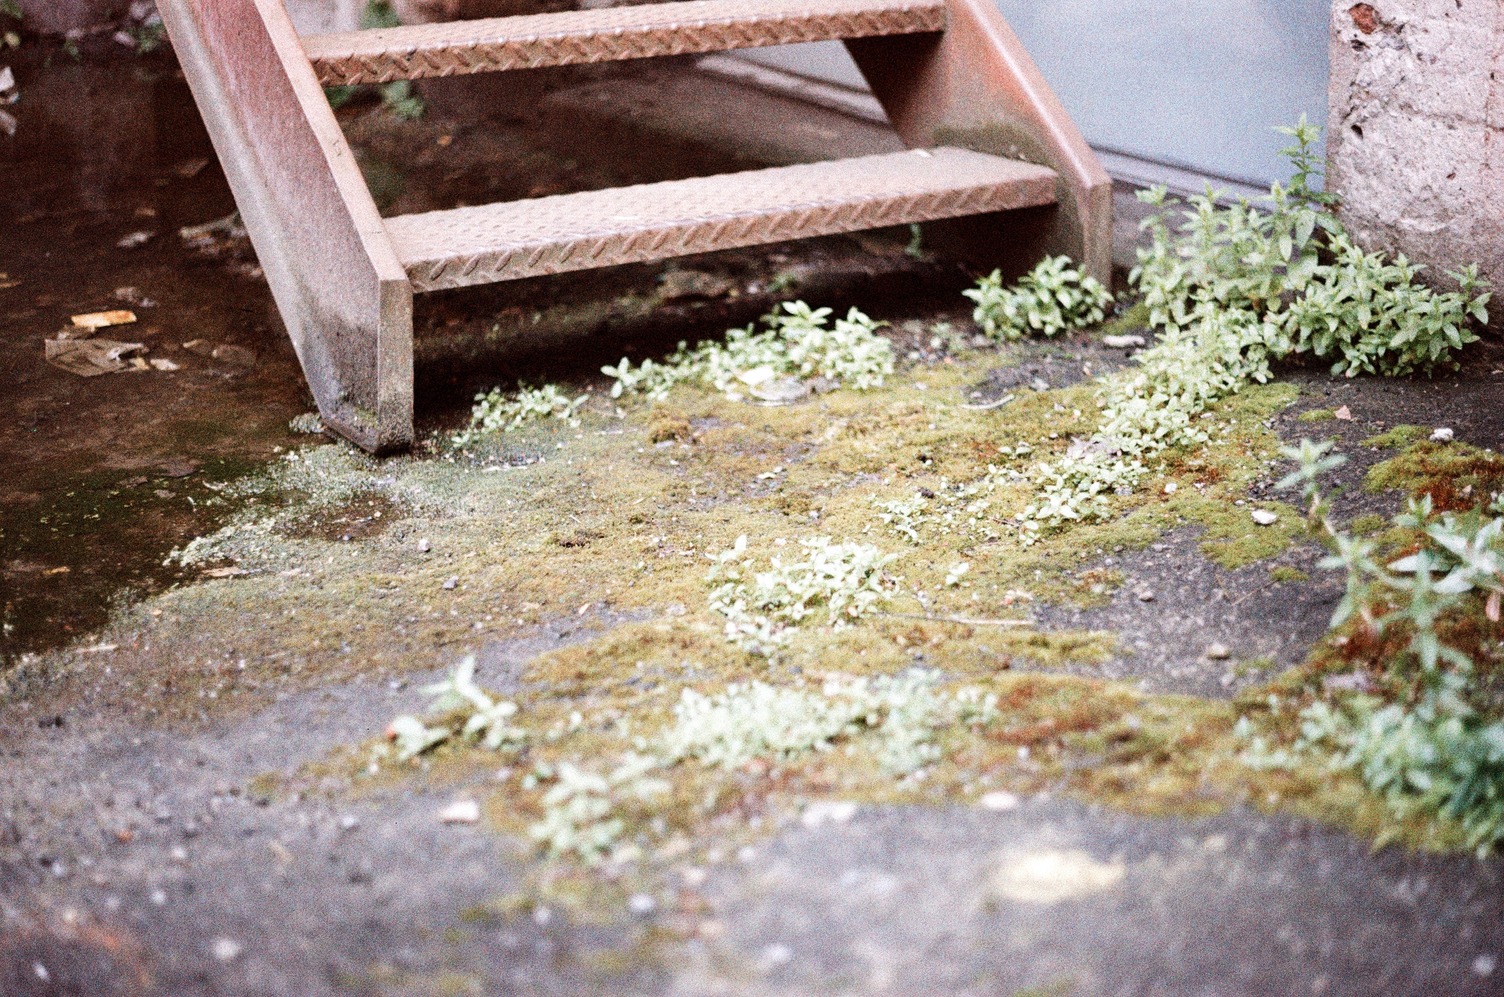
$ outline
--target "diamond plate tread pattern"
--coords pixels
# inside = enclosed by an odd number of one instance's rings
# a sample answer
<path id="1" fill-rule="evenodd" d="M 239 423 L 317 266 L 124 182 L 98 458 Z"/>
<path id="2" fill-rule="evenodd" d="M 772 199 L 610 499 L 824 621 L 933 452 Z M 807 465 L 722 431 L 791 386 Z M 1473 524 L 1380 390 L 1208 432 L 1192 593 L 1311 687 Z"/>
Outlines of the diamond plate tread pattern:
<path id="1" fill-rule="evenodd" d="M 945 0 L 692 0 L 677 2 L 407 26 L 304 38 L 304 47 L 323 85 L 377 84 L 400 80 L 708 52 L 815 41 L 944 30 L 946 19 Z"/>
<path id="2" fill-rule="evenodd" d="M 571 194 L 387 218 L 386 228 L 416 291 L 427 291 L 688 255 L 744 246 L 1055 203 L 1057 174 L 1048 168 L 961 149 L 936 148 Z"/>

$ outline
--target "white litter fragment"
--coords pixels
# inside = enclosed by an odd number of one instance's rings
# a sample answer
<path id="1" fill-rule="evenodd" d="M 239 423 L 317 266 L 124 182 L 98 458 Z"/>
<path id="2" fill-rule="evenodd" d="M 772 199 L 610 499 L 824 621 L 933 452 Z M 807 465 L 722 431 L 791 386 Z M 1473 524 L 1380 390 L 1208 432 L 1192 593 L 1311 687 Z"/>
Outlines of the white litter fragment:
<path id="1" fill-rule="evenodd" d="M 442 823 L 451 824 L 473 824 L 478 822 L 480 818 L 480 809 L 478 803 L 473 800 L 458 800 L 439 812 L 438 818 Z"/>
<path id="2" fill-rule="evenodd" d="M 1146 341 L 1143 336 L 1135 335 L 1109 335 L 1103 337 L 1102 343 L 1109 348 L 1131 348 L 1142 347 L 1146 345 Z"/>

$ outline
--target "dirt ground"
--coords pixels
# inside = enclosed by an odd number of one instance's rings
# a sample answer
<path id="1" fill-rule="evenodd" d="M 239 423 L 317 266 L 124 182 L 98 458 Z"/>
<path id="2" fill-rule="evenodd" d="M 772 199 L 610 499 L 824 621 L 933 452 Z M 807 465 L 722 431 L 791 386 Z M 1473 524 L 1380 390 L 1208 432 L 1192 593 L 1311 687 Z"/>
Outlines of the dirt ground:
<path id="1" fill-rule="evenodd" d="M 171 59 L 21 51 L 22 130 L 0 144 L 0 338 L 7 349 L 0 456 L 0 994 L 175 994 L 1492 994 L 1504 992 L 1504 863 L 1374 844 L 1373 809 L 1340 780 L 1274 781 L 1240 770 L 1224 749 L 1238 705 L 1307 657 L 1342 590 L 1274 482 L 1279 442 L 1333 435 L 1350 458 L 1336 512 L 1344 522 L 1398 508 L 1400 493 L 1364 491 L 1364 475 L 1399 449 L 1373 438 L 1398 426 L 1451 427 L 1458 441 L 1499 450 L 1504 348 L 1478 343 L 1458 374 L 1433 380 L 1340 380 L 1297 366 L 1225 407 L 1232 434 L 1118 522 L 1024 549 L 937 527 L 916 547 L 883 530 L 871 503 L 980 469 L 1006 444 L 1081 427 L 1092 377 L 1129 359 L 1090 334 L 1002 349 L 978 346 L 961 291 L 975 275 L 959 262 L 906 250 L 908 231 L 829 239 L 436 296 L 418 306 L 418 452 L 379 463 L 288 424 L 311 404 L 246 240 L 229 231 L 191 243 L 178 230 L 227 217 L 234 206 Z M 394 213 L 890 148 L 890 134 L 670 65 L 621 78 L 588 72 L 526 77 L 512 89 L 430 90 L 428 115 L 405 123 L 368 100 L 340 112 L 385 211 Z M 640 858 L 596 867 L 544 857 L 526 831 L 540 809 L 530 773 L 569 757 L 593 763 L 662 719 L 682 687 L 893 673 L 917 664 L 997 692 L 1014 712 L 999 738 L 957 733 L 924 780 L 886 780 L 846 754 L 725 776 L 676 776 L 675 799 L 710 799 L 642 820 Z M 890 386 L 764 409 L 702 392 L 618 407 L 598 368 L 723 333 L 794 297 L 887 320 L 901 360 Z M 744 532 L 766 548 L 816 532 L 865 536 L 893 551 L 917 602 L 866 626 L 813 638 L 778 664 L 727 651 L 704 604 L 706 560 Z M 421 689 L 466 656 L 545 738 L 519 758 L 447 748 L 416 767 L 377 763 L 387 722 L 426 705 Z M 456 457 L 442 439 L 465 423 L 475 391 L 520 380 L 588 393 L 579 423 L 536 426 Z M 43 343 L 76 313 L 116 307 L 138 311 L 125 336 L 179 367 L 81 379 L 43 362 Z M 439 821 L 456 799 L 481 803 L 478 823 Z M 183 566 L 168 555 L 208 536 L 213 557 Z M 963 557 L 973 566 L 965 587 L 938 582 Z M 1276 528 L 1249 526 L 1253 506 L 1280 510 Z M 1032 629 L 992 626 L 1026 613 Z"/>

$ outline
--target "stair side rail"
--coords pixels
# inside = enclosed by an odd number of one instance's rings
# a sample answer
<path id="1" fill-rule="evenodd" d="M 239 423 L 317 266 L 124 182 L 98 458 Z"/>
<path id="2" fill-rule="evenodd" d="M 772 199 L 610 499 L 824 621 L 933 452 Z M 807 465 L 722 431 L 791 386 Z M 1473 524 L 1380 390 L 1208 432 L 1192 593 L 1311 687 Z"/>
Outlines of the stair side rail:
<path id="1" fill-rule="evenodd" d="M 1111 286 L 1112 182 L 1017 36 L 991 0 L 946 0 L 947 25 L 940 33 L 849 39 L 845 44 L 903 140 L 912 147 L 958 146 L 1050 167 L 1059 175 L 1056 206 L 1009 216 L 1007 225 L 983 234 L 994 243 L 981 250 L 1008 269 L 1021 272 L 1045 254 L 1068 254 L 1091 275 Z"/>
<path id="2" fill-rule="evenodd" d="M 159 0 L 158 6 L 325 424 L 367 450 L 381 452 L 404 448 L 412 442 L 412 290 L 353 155 L 280 0 Z"/>

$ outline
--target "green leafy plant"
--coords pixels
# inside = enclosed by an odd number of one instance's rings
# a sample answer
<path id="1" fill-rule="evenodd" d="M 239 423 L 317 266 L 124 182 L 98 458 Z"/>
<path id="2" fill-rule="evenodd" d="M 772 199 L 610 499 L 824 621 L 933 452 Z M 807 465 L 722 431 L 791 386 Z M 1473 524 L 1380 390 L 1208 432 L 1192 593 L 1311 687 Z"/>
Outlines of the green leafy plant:
<path id="1" fill-rule="evenodd" d="M 468 655 L 450 676 L 421 690 L 426 695 L 432 697 L 431 709 L 449 714 L 447 718 L 431 725 L 412 715 L 399 716 L 388 725 L 387 736 L 395 745 L 398 761 L 406 761 L 452 739 L 474 740 L 490 750 L 515 749 L 527 741 L 526 732 L 512 724 L 511 719 L 518 712 L 515 703 L 493 697 L 474 682 L 476 659 Z"/>
<path id="2" fill-rule="evenodd" d="M 861 391 L 881 387 L 894 368 L 893 346 L 876 331 L 880 325 L 856 309 L 832 322 L 830 308 L 813 309 L 803 301 L 788 302 L 762 319 L 763 331 L 752 326 L 728 331 L 724 342 L 706 341 L 691 349 L 682 342 L 677 352 L 661 363 L 648 359 L 635 368 L 626 357 L 618 365 L 601 368 L 613 380 L 612 398 L 638 394 L 661 401 L 676 384 L 696 384 L 740 397 L 749 394 L 756 398 L 760 387 L 777 378 L 824 379 Z"/>
<path id="3" fill-rule="evenodd" d="M 1012 287 L 1004 288 L 1000 271 L 995 271 L 962 293 L 975 303 L 974 319 L 987 335 L 995 339 L 1014 340 L 1033 334 L 1052 337 L 1070 329 L 1089 326 L 1102 322 L 1113 299 L 1107 289 L 1093 277 L 1084 274 L 1065 256 L 1046 257 Z"/>
<path id="4" fill-rule="evenodd" d="M 582 395 L 571 398 L 552 383 L 539 388 L 519 387 L 515 394 L 505 393 L 499 388 L 476 395 L 470 425 L 450 438 L 455 448 L 465 448 L 486 437 L 499 432 L 506 433 L 514 431 L 534 421 L 553 419 L 577 425 L 576 412 L 590 396 Z"/>
<path id="5" fill-rule="evenodd" d="M 1320 131 L 1303 117 L 1295 127 L 1279 129 L 1296 140 L 1284 153 L 1296 168 L 1289 186 L 1274 183 L 1269 196 L 1257 205 L 1245 199 L 1224 205 L 1215 190 L 1192 197 L 1172 225 L 1163 188 L 1141 193 L 1140 199 L 1161 209 L 1142 223 L 1150 238 L 1129 278 L 1142 292 L 1154 327 L 1181 328 L 1210 313 L 1239 312 L 1279 330 L 1282 353 L 1307 353 L 1333 361 L 1334 373 L 1401 375 L 1453 365 L 1454 352 L 1478 338 L 1469 323 L 1486 323 L 1489 297 L 1472 266 L 1448 275 L 1458 284 L 1457 292 L 1436 292 L 1417 281 L 1422 269 L 1406 260 L 1360 250 L 1330 209 L 1332 199 L 1312 186 L 1322 170 L 1315 146 Z"/>
<path id="6" fill-rule="evenodd" d="M 716 586 L 709 595 L 710 608 L 727 618 L 726 637 L 734 643 L 756 654 L 769 655 L 806 622 L 819 621 L 837 627 L 852 623 L 876 609 L 889 598 L 892 584 L 883 571 L 895 558 L 868 544 L 832 542 L 828 537 L 818 537 L 799 541 L 807 557 L 789 564 L 774 556 L 769 570 L 757 571 L 743 535 L 730 550 L 719 555 L 707 579 Z"/>
<path id="7" fill-rule="evenodd" d="M 1336 704 L 1318 700 L 1301 711 L 1301 733 L 1291 751 L 1273 751 L 1258 737 L 1246 760 L 1259 767 L 1290 765 L 1296 753 L 1331 752 L 1331 765 L 1354 771 L 1397 818 L 1441 817 L 1461 827 L 1468 845 L 1484 855 L 1504 841 L 1504 722 L 1488 720 L 1467 699 L 1475 664 L 1463 651 L 1442 643 L 1438 624 L 1465 609 L 1465 598 L 1486 598 L 1488 615 L 1497 620 L 1504 581 L 1504 516 L 1486 517 L 1482 510 L 1434 516 L 1430 499 L 1414 500 L 1392 520 L 1395 527 L 1423 531 L 1422 549 L 1385 565 L 1372 541 L 1356 538 L 1331 523 L 1321 481 L 1345 460 L 1329 443 L 1306 441 L 1283 452 L 1297 467 L 1277 484 L 1282 488 L 1300 487 L 1312 524 L 1330 537 L 1336 550 L 1321 566 L 1346 572 L 1347 590 L 1332 619 L 1334 629 L 1357 619 L 1380 638 L 1396 628 L 1409 635 L 1403 651 L 1385 663 L 1393 676 L 1415 690 L 1410 702 L 1388 702 L 1370 695 L 1352 695 Z M 1246 719 L 1239 724 L 1245 736 L 1252 733 Z M 1489 512 L 1499 512 L 1496 499 Z"/>

